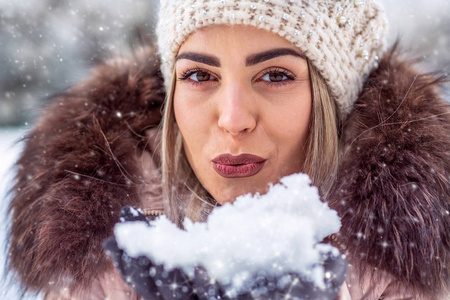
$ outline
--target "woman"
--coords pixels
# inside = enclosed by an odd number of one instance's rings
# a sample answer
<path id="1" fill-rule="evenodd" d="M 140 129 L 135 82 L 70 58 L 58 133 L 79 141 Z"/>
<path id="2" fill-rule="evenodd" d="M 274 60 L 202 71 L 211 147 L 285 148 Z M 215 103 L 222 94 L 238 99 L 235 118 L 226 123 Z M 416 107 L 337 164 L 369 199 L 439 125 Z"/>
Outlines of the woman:
<path id="1" fill-rule="evenodd" d="M 101 242 L 110 235 L 122 206 L 129 205 L 140 207 L 149 217 L 164 214 L 179 225 L 184 217 L 201 222 L 215 206 L 227 202 L 244 193 L 265 192 L 268 185 L 286 175 L 301 171 L 310 175 L 323 197 L 342 216 L 342 231 L 329 239 L 346 254 L 350 269 L 340 297 L 350 299 L 445 299 L 448 295 L 449 271 L 450 151 L 450 109 L 438 94 L 442 79 L 429 74 L 422 74 L 394 50 L 384 55 L 385 18 L 380 7 L 372 1 L 227 0 L 181 1 L 162 2 L 157 35 L 164 84 L 158 73 L 159 63 L 152 48 L 136 55 L 133 60 L 119 59 L 97 67 L 91 78 L 58 96 L 28 136 L 25 149 L 18 163 L 19 169 L 11 207 L 13 222 L 11 226 L 10 265 L 28 289 L 44 292 L 47 299 L 134 299 L 138 296 L 123 283 L 102 249 Z M 164 100 L 163 83 L 167 92 L 162 130 L 157 127 L 160 122 L 160 106 Z"/>

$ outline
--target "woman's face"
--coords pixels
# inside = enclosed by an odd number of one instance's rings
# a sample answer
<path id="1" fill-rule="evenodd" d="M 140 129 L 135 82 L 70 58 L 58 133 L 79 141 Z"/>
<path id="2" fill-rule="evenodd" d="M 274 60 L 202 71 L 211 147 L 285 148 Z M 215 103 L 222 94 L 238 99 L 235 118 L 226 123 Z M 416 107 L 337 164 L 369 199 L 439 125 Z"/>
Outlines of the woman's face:
<path id="1" fill-rule="evenodd" d="M 305 142 L 308 134 L 312 105 L 312 98 L 308 66 L 304 56 L 293 44 L 277 35 L 252 27 L 240 26 L 218 26 L 206 27 L 193 33 L 181 47 L 176 62 L 176 74 L 177 78 L 174 96 L 174 110 L 176 121 L 183 138 L 183 146 L 190 165 L 202 185 L 219 203 L 232 202 L 237 196 L 248 193 L 266 193 L 270 183 L 275 183 L 284 176 L 301 171 L 305 156 Z"/>

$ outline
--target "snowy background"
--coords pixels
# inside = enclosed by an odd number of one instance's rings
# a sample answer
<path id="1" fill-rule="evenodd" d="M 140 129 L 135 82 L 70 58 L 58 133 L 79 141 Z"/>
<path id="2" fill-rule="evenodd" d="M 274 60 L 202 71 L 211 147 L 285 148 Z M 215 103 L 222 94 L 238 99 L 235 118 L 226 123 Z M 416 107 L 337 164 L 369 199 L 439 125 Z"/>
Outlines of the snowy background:
<path id="1" fill-rule="evenodd" d="M 0 125 L 20 125 L 27 121 L 30 122 L 40 112 L 36 108 L 45 103 L 48 96 L 69 86 L 87 75 L 90 67 L 109 54 L 116 52 L 127 52 L 131 41 L 135 40 L 139 32 L 149 35 L 154 31 L 158 0 L 74 0 L 68 1 L 46 0 L 0 0 Z M 444 62 L 449 61 L 450 37 L 450 0 L 381 0 L 385 5 L 391 25 L 391 41 L 399 36 L 408 50 L 412 46 L 419 55 L 426 56 L 426 63 L 434 69 L 442 69 Z M 445 70 L 449 71 L 450 67 L 446 65 Z"/>
<path id="2" fill-rule="evenodd" d="M 10 187 L 10 183 L 12 176 L 11 164 L 16 158 L 22 146 L 15 142 L 25 133 L 25 128 L 15 128 L 13 129 L 0 129 L 0 200 L 1 198 L 0 207 L 1 220 L 5 220 L 0 225 L 0 275 L 3 274 L 5 258 L 4 249 L 4 243 L 6 236 L 7 227 L 9 222 L 6 221 L 5 215 L 8 203 L 6 194 Z M 9 281 L 12 279 L 4 279 L 3 275 L 0 278 L 0 299 L 9 299 L 13 300 L 18 299 L 18 290 L 16 286 Z"/>
<path id="3" fill-rule="evenodd" d="M 115 52 L 128 52 L 129 44 L 139 36 L 139 32 L 151 35 L 154 29 L 158 0 L 94 0 L 74 0 L 68 1 L 46 0 L 0 0 L 0 200 L 2 217 L 8 202 L 6 192 L 10 187 L 11 167 L 22 147 L 14 144 L 32 124 L 46 102 L 46 97 L 69 86 L 87 75 L 90 67 L 100 60 Z M 413 53 L 424 57 L 424 67 L 429 70 L 440 70 L 444 73 L 450 71 L 450 6 L 450 0 L 381 0 L 385 5 L 391 29 L 390 42 L 400 37 L 406 50 L 413 49 Z M 17 287 L 9 282 L 2 282 L 0 286 L 0 299 L 18 299 Z M 3 245 L 7 220 L 3 217 L 0 232 L 1 250 Z M 0 250 L 0 263 L 2 266 L 6 256 Z"/>

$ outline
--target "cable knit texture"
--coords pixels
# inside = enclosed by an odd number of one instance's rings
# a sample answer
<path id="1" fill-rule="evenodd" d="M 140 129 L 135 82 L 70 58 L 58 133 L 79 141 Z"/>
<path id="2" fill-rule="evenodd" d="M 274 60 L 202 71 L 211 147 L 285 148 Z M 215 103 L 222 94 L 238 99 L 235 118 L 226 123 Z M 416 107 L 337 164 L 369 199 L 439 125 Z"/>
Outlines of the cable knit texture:
<path id="1" fill-rule="evenodd" d="M 303 52 L 319 71 L 327 83 L 331 93 L 337 104 L 340 117 L 342 121 L 349 112 L 361 89 L 363 83 L 371 71 L 378 66 L 378 60 L 384 52 L 387 23 L 382 7 L 373 0 L 348 0 L 344 1 L 326 0 L 216 0 L 164 0 L 161 4 L 157 29 L 158 45 L 162 60 L 161 67 L 167 90 L 170 84 L 176 56 L 180 47 L 190 34 L 203 27 L 211 25 L 235 24 L 248 25 L 273 32 L 290 41 Z"/>

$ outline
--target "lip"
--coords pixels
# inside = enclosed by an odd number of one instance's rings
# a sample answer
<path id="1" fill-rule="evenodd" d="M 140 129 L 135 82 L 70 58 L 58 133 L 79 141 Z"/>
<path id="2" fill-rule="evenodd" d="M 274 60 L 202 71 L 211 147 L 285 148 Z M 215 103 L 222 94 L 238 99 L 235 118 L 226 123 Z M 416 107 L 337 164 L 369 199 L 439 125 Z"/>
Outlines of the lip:
<path id="1" fill-rule="evenodd" d="M 241 154 L 237 156 L 234 156 L 230 154 L 221 154 L 212 160 L 215 171 L 221 176 L 227 178 L 243 178 L 253 176 L 260 172 L 264 165 L 267 160 L 256 155 L 248 154 Z"/>

